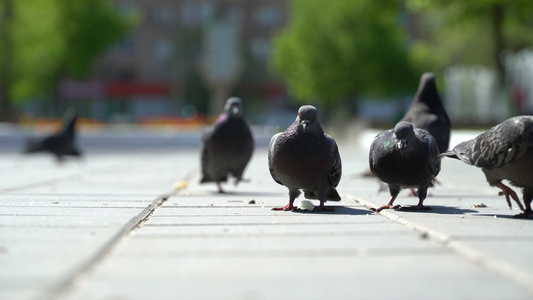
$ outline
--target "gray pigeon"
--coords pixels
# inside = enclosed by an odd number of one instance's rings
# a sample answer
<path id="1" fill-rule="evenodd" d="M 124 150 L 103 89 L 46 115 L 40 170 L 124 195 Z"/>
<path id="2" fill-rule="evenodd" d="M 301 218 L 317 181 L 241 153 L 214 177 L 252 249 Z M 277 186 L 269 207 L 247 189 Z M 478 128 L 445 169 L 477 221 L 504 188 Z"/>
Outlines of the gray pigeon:
<path id="1" fill-rule="evenodd" d="M 320 211 L 332 211 L 333 209 L 323 205 L 327 200 L 340 201 L 340 197 L 335 188 L 339 184 L 342 172 L 341 161 L 336 142 L 332 137 L 324 133 L 317 119 L 318 113 L 317 109 L 310 105 L 300 107 L 296 120 L 284 131 L 273 136 L 270 142 L 268 154 L 268 164 L 272 178 L 278 183 L 285 186 L 289 189 L 289 203 L 284 207 L 275 208 L 272 210 L 295 210 L 294 201 L 300 194 L 302 189 L 306 199 L 318 199 L 321 204 L 314 209 Z"/>
<path id="2" fill-rule="evenodd" d="M 401 120 L 409 122 L 416 128 L 423 129 L 429 132 L 434 137 L 437 142 L 439 150 L 441 153 L 447 150 L 449 145 L 451 126 L 448 116 L 437 91 L 435 80 L 435 76 L 431 73 L 424 73 L 421 77 L 417 93 L 409 109 Z"/>
<path id="3" fill-rule="evenodd" d="M 202 175 L 201 183 L 212 182 L 216 182 L 220 193 L 224 192 L 221 186 L 221 182 L 226 182 L 229 173 L 235 178 L 235 186 L 241 181 L 243 173 L 252 155 L 254 147 L 254 140 L 250 129 L 247 123 L 242 116 L 242 108 L 241 99 L 236 97 L 231 97 L 226 102 L 223 112 L 203 136 L 202 153 L 201 157 Z"/>
<path id="4" fill-rule="evenodd" d="M 393 206 L 394 201 L 402 188 L 418 188 L 417 193 L 419 200 L 418 205 L 410 207 L 404 207 L 401 209 L 407 209 L 422 210 L 431 208 L 423 206 L 423 202 L 426 197 L 428 188 L 433 180 L 439 173 L 441 162 L 437 142 L 428 132 L 422 129 L 414 128 L 409 122 L 401 121 L 392 129 L 379 133 L 374 139 L 370 147 L 369 160 L 370 169 L 374 175 L 384 182 L 388 184 L 391 198 L 388 204 L 377 209 L 378 212 L 387 208 L 397 208 L 400 206 Z"/>
<path id="5" fill-rule="evenodd" d="M 499 187 L 502 191 L 510 208 L 511 208 L 510 195 L 513 199 L 524 212 L 516 217 L 529 218 L 533 218 L 533 213 L 531 207 L 531 202 L 533 198 L 533 116 L 519 116 L 508 119 L 487 131 L 486 131 L 475 138 L 461 143 L 457 145 L 451 150 L 440 154 L 443 156 L 459 159 L 468 164 L 481 168 L 485 175 L 489 185 Z M 517 195 L 513 190 L 501 182 L 503 179 L 509 180 L 512 185 L 523 188 L 523 198 L 525 210 L 521 204 Z"/>
<path id="6" fill-rule="evenodd" d="M 75 144 L 75 140 L 76 132 L 75 127 L 78 116 L 75 112 L 69 110 L 65 114 L 64 118 L 66 122 L 61 131 L 55 134 L 41 138 L 35 138 L 28 140 L 24 152 L 25 153 L 48 152 L 54 155 L 58 161 L 62 161 L 65 156 L 73 156 L 80 157 L 81 153 Z"/>

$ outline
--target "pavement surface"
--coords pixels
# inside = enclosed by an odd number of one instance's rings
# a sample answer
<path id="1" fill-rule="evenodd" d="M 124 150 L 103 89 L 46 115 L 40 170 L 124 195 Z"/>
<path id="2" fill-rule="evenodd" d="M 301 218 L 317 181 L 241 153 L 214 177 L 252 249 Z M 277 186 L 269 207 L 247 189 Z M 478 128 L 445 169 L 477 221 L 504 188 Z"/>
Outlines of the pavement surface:
<path id="1" fill-rule="evenodd" d="M 533 221 L 511 218 L 519 212 L 515 206 L 510 210 L 497 188 L 489 187 L 481 171 L 455 160 L 444 159 L 439 180 L 441 184 L 432 189 L 425 203 L 433 210 L 417 212 L 387 210 L 377 214 L 368 209 L 388 203 L 388 192 L 377 193 L 379 184 L 375 178 L 361 176 L 367 171 L 368 147 L 376 131 L 366 130 L 337 138 L 343 163 L 343 177 L 338 189 L 343 198 L 341 202 L 326 203 L 336 208 L 334 212 L 287 212 L 271 211 L 272 207 L 285 205 L 288 200 L 287 190 L 272 180 L 267 168 L 266 147 L 272 132 L 265 129 L 256 130 L 257 148 L 244 176 L 249 180 L 237 186 L 226 184 L 227 194 L 217 194 L 215 184 L 198 185 L 200 132 L 147 132 L 143 131 L 82 133 L 79 141 L 86 154 L 83 159 L 58 163 L 49 155 L 25 156 L 19 153 L 25 138 L 36 133 L 16 128 L 2 128 L 0 134 L 0 299 L 533 299 Z M 415 205 L 418 200 L 402 190 L 396 204 Z M 454 132 L 451 145 L 476 134 L 476 132 Z"/>

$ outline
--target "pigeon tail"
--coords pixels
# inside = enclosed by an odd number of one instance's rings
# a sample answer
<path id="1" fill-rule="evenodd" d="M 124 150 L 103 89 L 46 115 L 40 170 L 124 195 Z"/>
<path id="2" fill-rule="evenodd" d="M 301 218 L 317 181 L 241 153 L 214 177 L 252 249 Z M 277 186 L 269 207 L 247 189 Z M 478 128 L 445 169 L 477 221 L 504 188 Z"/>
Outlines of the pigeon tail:
<path id="1" fill-rule="evenodd" d="M 201 178 L 200 183 L 215 182 L 226 182 L 228 179 L 228 175 L 217 174 L 207 173 L 203 173 Z"/>
<path id="2" fill-rule="evenodd" d="M 331 201 L 339 201 L 342 199 L 335 188 L 331 188 L 328 193 L 327 199 Z"/>
<path id="3" fill-rule="evenodd" d="M 470 157 L 470 150 L 468 149 L 472 149 L 472 145 L 474 142 L 474 140 L 468 140 L 470 141 L 463 142 L 454 147 L 452 150 L 450 150 L 440 153 L 439 157 L 447 157 L 456 159 L 460 160 L 469 165 L 473 165 L 473 164 Z"/>
<path id="4" fill-rule="evenodd" d="M 444 152 L 443 152 L 438 156 L 443 157 L 447 157 L 460 160 L 460 159 L 457 155 L 453 150 L 449 150 Z"/>
<path id="5" fill-rule="evenodd" d="M 327 200 L 330 201 L 340 201 L 341 199 L 340 195 L 338 193 L 335 188 L 330 188 L 327 195 Z M 315 191 L 309 192 L 311 191 L 305 191 L 304 193 L 304 197 L 307 199 L 319 200 L 317 192 Z"/>
<path id="6" fill-rule="evenodd" d="M 200 183 L 204 183 L 209 182 L 215 181 L 210 178 L 207 178 L 207 176 L 203 176 L 200 181 Z"/>

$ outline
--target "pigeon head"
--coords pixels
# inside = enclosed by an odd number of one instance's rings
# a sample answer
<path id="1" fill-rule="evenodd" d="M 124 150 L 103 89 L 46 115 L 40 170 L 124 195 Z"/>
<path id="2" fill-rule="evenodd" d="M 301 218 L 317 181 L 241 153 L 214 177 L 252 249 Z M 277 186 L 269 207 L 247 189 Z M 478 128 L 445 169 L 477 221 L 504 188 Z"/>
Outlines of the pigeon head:
<path id="1" fill-rule="evenodd" d="M 236 97 L 230 97 L 226 102 L 224 110 L 225 113 L 232 116 L 237 116 L 241 115 L 242 111 L 242 102 L 240 98 Z"/>
<path id="2" fill-rule="evenodd" d="M 432 104 L 442 103 L 438 94 L 434 74 L 430 73 L 425 73 L 421 76 L 416 98 L 425 103 L 429 105 Z"/>
<path id="3" fill-rule="evenodd" d="M 308 132 L 312 132 L 316 127 L 320 128 L 320 126 L 317 119 L 318 113 L 317 109 L 314 107 L 310 105 L 304 105 L 306 106 L 301 106 L 299 110 L 298 111 L 298 118 L 297 116 L 298 123 L 298 129 L 301 129 L 304 133 Z"/>
<path id="4" fill-rule="evenodd" d="M 62 124 L 63 129 L 62 130 L 71 134 L 74 135 L 75 128 L 76 126 L 76 122 L 79 117 L 77 111 L 71 108 L 70 107 L 63 115 L 62 120 L 63 126 Z"/>
<path id="5" fill-rule="evenodd" d="M 397 124 L 394 129 L 394 136 L 397 141 L 396 145 L 398 149 L 402 152 L 405 150 L 409 143 L 409 141 L 414 135 L 414 130 L 412 124 L 408 122 L 404 121 L 402 121 Z"/>

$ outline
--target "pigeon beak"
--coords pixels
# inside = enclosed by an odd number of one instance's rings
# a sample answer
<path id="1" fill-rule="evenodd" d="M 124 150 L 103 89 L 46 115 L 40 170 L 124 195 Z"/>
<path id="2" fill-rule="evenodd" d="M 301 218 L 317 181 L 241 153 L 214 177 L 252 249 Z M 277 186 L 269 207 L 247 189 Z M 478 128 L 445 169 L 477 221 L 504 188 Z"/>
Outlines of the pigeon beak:
<path id="1" fill-rule="evenodd" d="M 401 151 L 403 151 L 406 146 L 407 142 L 405 139 L 400 139 L 402 140 L 399 140 L 397 144 L 397 148 Z"/>
<path id="2" fill-rule="evenodd" d="M 239 108 L 235 106 L 235 107 L 232 108 L 232 113 L 234 114 L 238 114 L 239 112 Z"/>
<path id="3" fill-rule="evenodd" d="M 302 126 L 303 128 L 303 132 L 306 133 L 306 128 L 309 124 L 309 121 L 305 120 L 303 121 L 301 121 Z"/>

